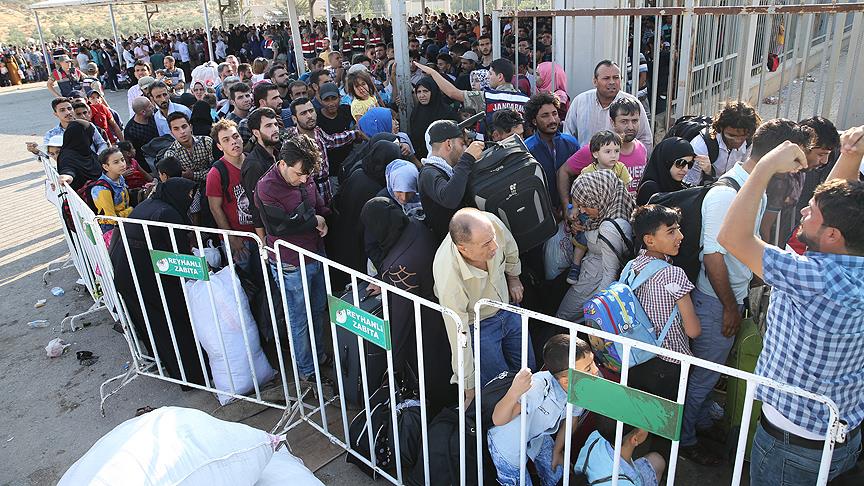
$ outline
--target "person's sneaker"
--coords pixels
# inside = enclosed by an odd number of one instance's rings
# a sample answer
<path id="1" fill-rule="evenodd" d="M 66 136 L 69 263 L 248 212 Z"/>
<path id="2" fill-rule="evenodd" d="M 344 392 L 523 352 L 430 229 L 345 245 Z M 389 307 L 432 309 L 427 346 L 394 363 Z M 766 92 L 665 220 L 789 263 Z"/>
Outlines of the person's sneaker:
<path id="1" fill-rule="evenodd" d="M 573 264 L 575 265 L 571 265 L 569 272 L 568 272 L 566 280 L 568 284 L 573 285 L 577 284 L 579 277 L 581 269 L 581 265 L 577 265 Z"/>
<path id="2" fill-rule="evenodd" d="M 301 381 L 313 387 L 313 388 L 317 387 L 317 380 L 314 372 L 308 375 L 301 379 Z M 326 376 L 322 375 L 321 380 L 322 387 L 330 387 L 332 388 L 334 384 L 333 380 Z"/>

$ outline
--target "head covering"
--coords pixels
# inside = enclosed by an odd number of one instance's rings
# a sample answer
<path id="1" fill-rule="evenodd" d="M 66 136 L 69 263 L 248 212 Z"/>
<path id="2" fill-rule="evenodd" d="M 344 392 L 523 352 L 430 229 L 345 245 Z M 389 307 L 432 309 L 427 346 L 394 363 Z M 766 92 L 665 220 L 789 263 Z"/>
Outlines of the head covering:
<path id="1" fill-rule="evenodd" d="M 193 94 L 189 92 L 183 92 L 179 97 L 179 103 L 191 109 L 197 100 Z"/>
<path id="2" fill-rule="evenodd" d="M 139 88 L 143 90 L 148 88 L 156 81 L 154 77 L 148 76 L 144 76 L 138 80 L 137 84 Z"/>
<path id="3" fill-rule="evenodd" d="M 386 168 L 385 174 L 387 191 L 391 198 L 402 206 L 402 208 L 406 215 L 423 220 L 422 206 L 419 198 L 418 183 L 419 171 L 414 164 L 402 159 L 397 159 L 390 163 Z M 395 192 L 409 192 L 414 193 L 414 197 L 403 205 L 396 197 Z"/>
<path id="4" fill-rule="evenodd" d="M 190 120 L 193 130 L 193 134 L 197 136 L 209 136 L 213 122 L 210 105 L 204 101 L 196 101 L 192 107 Z"/>
<path id="5" fill-rule="evenodd" d="M 696 155 L 689 141 L 679 137 L 670 137 L 657 144 L 652 152 L 644 171 L 640 184 L 640 186 L 647 181 L 654 181 L 659 187 L 659 192 L 672 192 L 680 190 L 684 188 L 683 182 L 674 180 L 670 174 L 670 170 L 675 160 L 683 157 Z"/>
<path id="6" fill-rule="evenodd" d="M 335 83 L 329 82 L 321 85 L 319 89 L 319 96 L 321 100 L 327 99 L 328 97 L 333 96 L 340 97 L 339 89 Z"/>
<path id="7" fill-rule="evenodd" d="M 46 147 L 62 147 L 63 143 L 63 135 L 61 134 L 56 134 L 58 135 L 53 135 L 48 141 Z"/>
<path id="8" fill-rule="evenodd" d="M 484 69 L 477 69 L 472 71 L 470 75 L 470 81 L 472 86 L 472 90 L 475 84 L 479 83 L 480 89 L 483 90 L 490 88 L 489 79 L 489 71 Z"/>
<path id="9" fill-rule="evenodd" d="M 367 247 L 368 256 L 378 270 L 382 271 L 382 263 L 392 248 L 398 241 L 404 229 L 409 224 L 409 219 L 397 203 L 385 197 L 376 197 L 369 200 L 362 209 L 360 216 L 361 222 L 365 230 L 367 238 L 373 240 L 376 244 L 371 248 Z"/>
<path id="10" fill-rule="evenodd" d="M 571 196 L 575 206 L 598 209 L 599 214 L 597 219 L 590 218 L 584 225 L 588 231 L 598 229 L 604 220 L 622 218 L 629 221 L 634 207 L 634 201 L 621 180 L 610 170 L 599 170 L 578 176 L 571 187 Z"/>
<path id="11" fill-rule="evenodd" d="M 189 193 L 195 186 L 195 182 L 186 178 L 178 177 L 172 177 L 163 182 L 158 183 L 151 199 L 160 200 L 172 207 L 177 211 L 185 224 L 191 224 L 188 216 L 188 212 L 192 202 L 192 198 Z"/>
<path id="12" fill-rule="evenodd" d="M 409 136 L 412 144 L 415 148 L 416 154 L 420 159 L 428 154 L 428 150 L 425 137 L 426 132 L 430 125 L 437 120 L 456 120 L 456 113 L 445 99 L 435 81 L 430 77 L 423 77 L 416 83 L 416 87 L 423 87 L 431 92 L 428 105 L 420 105 L 412 111 Z"/>
<path id="13" fill-rule="evenodd" d="M 430 125 L 427 131 L 426 140 L 429 144 L 438 143 L 453 139 L 462 137 L 464 133 L 457 123 L 451 120 L 438 120 Z"/>
<path id="14" fill-rule="evenodd" d="M 473 51 L 469 50 L 464 53 L 461 57 L 463 59 L 469 60 L 479 64 L 479 58 L 477 54 Z"/>
<path id="15" fill-rule="evenodd" d="M 79 120 L 74 120 L 67 125 L 63 135 L 63 141 L 58 158 L 58 172 L 62 174 L 74 174 L 75 184 L 97 179 L 101 176 L 102 171 L 97 159 L 91 148 L 92 141 L 95 131 L 94 127 L 90 122 Z M 73 187 L 76 191 L 79 187 Z"/>
<path id="16" fill-rule="evenodd" d="M 392 119 L 392 113 L 389 108 L 377 107 L 372 107 L 358 121 L 359 127 L 369 138 L 381 132 L 391 133 L 393 128 Z"/>
<path id="17" fill-rule="evenodd" d="M 566 74 L 561 64 L 556 63 L 554 66 L 554 73 L 555 89 L 554 93 L 558 98 L 562 105 L 569 101 L 569 96 L 566 91 L 567 81 Z M 553 75 L 553 63 L 549 62 L 543 62 L 537 66 L 538 75 L 537 84 L 538 91 L 543 92 L 551 92 Z"/>
<path id="18" fill-rule="evenodd" d="M 386 185 L 386 179 L 385 175 L 386 167 L 394 160 L 401 158 L 401 149 L 399 143 L 385 140 L 379 140 L 373 145 L 368 155 L 363 161 L 362 166 L 365 173 L 382 187 Z"/>

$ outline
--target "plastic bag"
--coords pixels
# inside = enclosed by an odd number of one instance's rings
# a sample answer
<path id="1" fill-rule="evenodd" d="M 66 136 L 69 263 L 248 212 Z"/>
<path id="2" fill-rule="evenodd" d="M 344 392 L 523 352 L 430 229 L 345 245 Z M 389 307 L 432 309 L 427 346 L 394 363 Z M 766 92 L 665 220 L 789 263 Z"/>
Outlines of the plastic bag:
<path id="1" fill-rule="evenodd" d="M 189 308 L 197 336 L 202 346 L 207 352 L 215 388 L 223 391 L 243 394 L 251 392 L 254 388 L 250 358 L 259 386 L 274 378 L 275 372 L 270 366 L 261 348 L 258 331 L 245 293 L 238 278 L 231 267 L 226 267 L 218 272 L 210 274 L 210 281 L 190 280 L 185 283 L 189 300 Z M 223 405 L 233 400 L 230 396 L 217 394 L 218 401 Z M 208 285 L 212 286 L 214 315 L 208 290 Z M 235 297 L 234 288 L 235 283 L 239 300 Z M 246 340 L 250 346 L 248 356 L 246 349 Z M 221 344 L 219 337 L 220 330 L 222 337 Z"/>
<path id="2" fill-rule="evenodd" d="M 58 338 L 54 338 L 47 344 L 45 348 L 47 357 L 51 358 L 55 358 L 61 356 L 64 352 L 71 344 L 65 343 L 62 339 Z"/>
<path id="3" fill-rule="evenodd" d="M 222 255 L 220 249 L 215 247 L 212 240 L 208 240 L 207 246 L 203 250 L 203 254 L 209 266 L 214 269 L 220 269 L 223 267 L 222 260 Z M 197 248 L 193 248 L 193 255 L 200 257 L 202 252 L 202 251 Z"/>
<path id="4" fill-rule="evenodd" d="M 552 280 L 559 276 L 562 272 L 567 271 L 570 267 L 572 260 L 574 249 L 570 236 L 565 230 L 564 222 L 560 222 L 556 234 L 544 243 L 544 271 L 546 280 Z"/>

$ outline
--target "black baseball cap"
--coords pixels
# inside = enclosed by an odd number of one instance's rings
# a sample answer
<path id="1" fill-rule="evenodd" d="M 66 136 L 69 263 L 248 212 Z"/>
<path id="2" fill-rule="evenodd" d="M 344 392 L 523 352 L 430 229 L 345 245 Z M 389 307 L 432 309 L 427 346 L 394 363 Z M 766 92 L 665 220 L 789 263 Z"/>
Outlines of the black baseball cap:
<path id="1" fill-rule="evenodd" d="M 463 129 L 452 120 L 437 120 L 430 125 L 426 133 L 426 139 L 428 144 L 439 143 L 452 139 L 463 137 Z"/>

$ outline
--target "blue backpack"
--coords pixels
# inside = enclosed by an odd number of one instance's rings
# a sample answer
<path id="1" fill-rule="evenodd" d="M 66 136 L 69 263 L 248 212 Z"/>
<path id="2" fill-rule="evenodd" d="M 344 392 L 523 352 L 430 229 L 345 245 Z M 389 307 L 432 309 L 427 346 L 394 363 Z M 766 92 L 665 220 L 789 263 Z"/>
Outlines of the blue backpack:
<path id="1" fill-rule="evenodd" d="M 633 260 L 626 264 L 618 281 L 613 283 L 607 288 L 596 293 L 583 307 L 586 324 L 597 329 L 660 347 L 679 312 L 677 304 L 658 337 L 654 327 L 634 293 L 636 289 L 658 272 L 671 264 L 658 259 L 652 261 L 637 275 L 632 268 Z M 600 364 L 612 371 L 620 374 L 622 366 L 623 344 L 605 340 L 594 336 L 588 336 L 596 357 Z M 656 354 L 631 347 L 629 365 L 632 367 L 652 359 Z"/>

